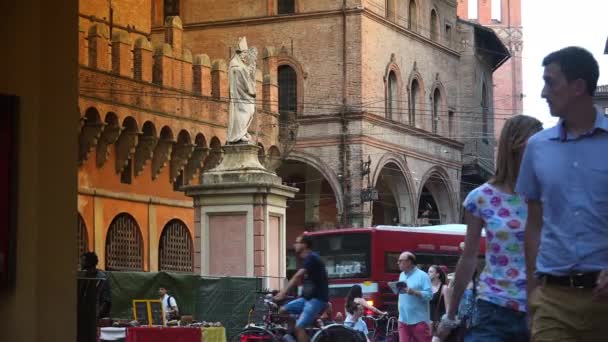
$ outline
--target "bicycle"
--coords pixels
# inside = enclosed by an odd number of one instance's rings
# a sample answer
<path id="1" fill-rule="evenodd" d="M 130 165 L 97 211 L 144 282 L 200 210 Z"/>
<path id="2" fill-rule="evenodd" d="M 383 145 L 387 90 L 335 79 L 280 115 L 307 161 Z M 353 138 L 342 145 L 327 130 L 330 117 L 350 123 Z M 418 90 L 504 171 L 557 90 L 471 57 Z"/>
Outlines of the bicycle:
<path id="1" fill-rule="evenodd" d="M 289 315 L 279 314 L 279 303 L 275 303 L 272 299 L 273 292 L 257 292 L 262 295 L 259 296 L 249 313 L 248 323 L 236 336 L 232 338 L 231 342 L 276 342 L 295 341 L 287 326 Z M 341 324 L 332 324 L 319 328 L 306 328 L 311 342 L 330 342 L 334 341 L 349 342 L 366 342 L 365 337 L 358 332 Z"/>
<path id="2" fill-rule="evenodd" d="M 363 319 L 366 324 L 373 327 L 373 329 L 369 329 L 370 336 L 369 338 L 370 342 L 398 342 L 398 321 L 397 317 L 393 317 L 388 315 L 383 315 L 378 317 L 370 316 L 364 316 Z"/>

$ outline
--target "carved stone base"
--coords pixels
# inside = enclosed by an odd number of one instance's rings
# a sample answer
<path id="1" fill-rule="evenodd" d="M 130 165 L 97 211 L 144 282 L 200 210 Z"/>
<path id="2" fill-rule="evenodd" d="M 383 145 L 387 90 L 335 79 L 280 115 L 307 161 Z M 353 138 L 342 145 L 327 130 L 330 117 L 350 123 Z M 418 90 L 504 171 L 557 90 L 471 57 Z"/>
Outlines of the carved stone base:
<path id="1" fill-rule="evenodd" d="M 261 164 L 258 157 L 259 147 L 255 145 L 247 144 L 230 144 L 222 147 L 224 153 L 221 161 L 219 165 L 212 169 L 203 173 L 201 183 L 205 185 L 215 185 L 244 184 L 248 183 L 263 184 L 273 184 L 282 185 L 281 178 L 277 176 L 274 172 L 268 170 Z"/>

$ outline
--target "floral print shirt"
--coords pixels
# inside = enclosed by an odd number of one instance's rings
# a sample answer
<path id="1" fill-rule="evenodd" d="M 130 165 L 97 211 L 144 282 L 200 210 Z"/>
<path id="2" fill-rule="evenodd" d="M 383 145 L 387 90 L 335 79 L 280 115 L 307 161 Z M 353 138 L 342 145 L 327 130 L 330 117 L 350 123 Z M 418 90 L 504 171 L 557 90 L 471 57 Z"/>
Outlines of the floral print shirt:
<path id="1" fill-rule="evenodd" d="M 523 247 L 525 224 L 527 217 L 527 204 L 523 198 L 516 194 L 505 193 L 488 183 L 487 182 L 469 193 L 463 204 L 466 210 L 473 215 L 481 218 L 484 222 L 486 241 L 485 267 L 480 276 L 478 288 L 478 298 L 518 311 L 527 312 L 525 257 Z"/>

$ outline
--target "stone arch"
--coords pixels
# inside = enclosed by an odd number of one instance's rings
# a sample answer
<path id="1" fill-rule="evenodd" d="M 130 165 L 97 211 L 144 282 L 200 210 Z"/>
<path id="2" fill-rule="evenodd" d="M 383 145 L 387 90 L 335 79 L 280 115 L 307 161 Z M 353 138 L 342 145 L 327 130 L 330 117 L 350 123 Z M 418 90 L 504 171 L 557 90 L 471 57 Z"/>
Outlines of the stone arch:
<path id="1" fill-rule="evenodd" d="M 195 137 L 195 145 L 198 147 L 202 147 L 206 148 L 207 146 L 206 140 L 205 136 L 201 133 L 198 133 Z"/>
<path id="2" fill-rule="evenodd" d="M 277 85 L 279 81 L 279 69 L 286 66 L 291 68 L 291 69 L 295 74 L 296 88 L 295 86 L 296 98 L 296 103 L 295 114 L 299 115 L 304 112 L 304 94 L 305 96 L 304 81 L 307 74 L 304 70 L 301 63 L 291 56 L 283 52 L 280 52 L 277 57 Z"/>
<path id="3" fill-rule="evenodd" d="M 159 250 L 158 254 L 159 260 L 159 271 L 183 272 L 192 273 L 194 270 L 194 251 L 192 237 L 188 228 L 185 223 L 178 219 L 171 219 L 164 227 L 162 231 L 159 243 Z"/>
<path id="4" fill-rule="evenodd" d="M 172 129 L 168 126 L 163 126 L 161 130 L 160 137 L 161 139 L 172 140 L 174 139 L 174 137 Z"/>
<path id="5" fill-rule="evenodd" d="M 140 228 L 134 217 L 127 213 L 119 213 L 112 221 L 109 227 L 106 235 L 105 254 L 105 260 L 106 270 L 125 271 L 143 271 L 144 267 L 144 251 L 143 240 Z"/>
<path id="6" fill-rule="evenodd" d="M 387 152 L 379 159 L 372 174 L 372 184 L 376 187 L 383 184 L 382 176 L 387 173 L 391 178 L 386 180 L 386 185 L 390 187 L 391 195 L 394 199 L 395 204 L 398 209 L 398 222 L 387 222 L 384 224 L 408 224 L 414 221 L 415 198 L 414 195 L 416 187 L 410 171 L 404 157 L 398 155 L 392 152 Z M 383 189 L 377 190 L 380 192 Z M 384 192 L 388 195 L 387 191 Z"/>
<path id="7" fill-rule="evenodd" d="M 156 128 L 153 122 L 149 121 L 145 121 L 142 127 L 142 134 L 145 136 L 156 137 L 157 133 Z"/>
<path id="8" fill-rule="evenodd" d="M 299 161 L 305 164 L 307 164 L 315 168 L 328 182 L 331 187 L 336 198 L 336 203 L 339 217 L 344 212 L 343 203 L 343 198 L 342 187 L 337 175 L 333 172 L 331 168 L 322 161 L 316 157 L 315 157 L 310 154 L 301 151 L 297 151 L 293 150 L 286 159 L 288 160 Z"/>
<path id="9" fill-rule="evenodd" d="M 442 166 L 433 166 L 428 170 L 420 180 L 420 188 L 417 197 L 417 210 L 419 223 L 424 224 L 438 224 L 455 223 L 457 219 L 456 210 L 455 211 L 456 194 L 451 183 L 448 172 Z M 425 210 L 430 208 L 424 203 L 430 203 L 431 215 L 433 210 L 436 210 L 436 215 L 432 216 L 427 222 L 421 219 Z M 434 205 L 430 201 L 434 201 Z"/>
<path id="10" fill-rule="evenodd" d="M 190 144 L 191 142 L 191 140 L 190 133 L 186 130 L 183 129 L 179 131 L 177 141 L 178 144 Z"/>
<path id="11" fill-rule="evenodd" d="M 136 133 L 138 132 L 138 126 L 137 122 L 133 117 L 129 116 L 127 116 L 123 121 L 122 128 L 123 126 L 123 131 L 131 132 Z"/>
<path id="12" fill-rule="evenodd" d="M 286 185 L 299 188 L 294 198 L 287 200 L 286 217 L 286 235 L 288 250 L 288 255 L 292 255 L 294 251 L 290 247 L 293 240 L 299 235 L 307 231 L 313 231 L 327 229 L 334 229 L 340 225 L 342 214 L 342 198 L 341 193 L 336 191 L 339 187 L 338 179 L 324 162 L 310 155 L 300 151 L 289 155 L 277 168 L 276 173 Z"/>
<path id="13" fill-rule="evenodd" d="M 419 128 L 422 126 L 421 124 L 424 112 L 424 106 L 425 88 L 422 76 L 417 70 L 415 64 L 408 81 L 408 85 L 407 89 L 408 93 L 409 115 L 409 125 Z M 417 117 L 419 113 L 421 117 L 419 120 Z"/>
<path id="14" fill-rule="evenodd" d="M 101 118 L 98 110 L 94 107 L 90 107 L 85 111 L 84 118 L 84 119 L 86 123 L 90 123 L 101 124 Z"/>
<path id="15" fill-rule="evenodd" d="M 403 82 L 400 69 L 396 62 L 395 55 L 391 53 L 391 57 L 385 71 L 384 80 L 385 88 L 386 118 L 398 121 L 402 121 L 402 104 L 403 102 L 401 96 L 402 96 Z M 391 76 L 395 77 L 393 80 Z"/>
<path id="16" fill-rule="evenodd" d="M 80 166 L 87 159 L 89 153 L 97 144 L 102 132 L 103 126 L 99 112 L 95 107 L 89 107 L 80 121 L 81 125 L 78 139 L 79 141 L 78 160 Z"/>

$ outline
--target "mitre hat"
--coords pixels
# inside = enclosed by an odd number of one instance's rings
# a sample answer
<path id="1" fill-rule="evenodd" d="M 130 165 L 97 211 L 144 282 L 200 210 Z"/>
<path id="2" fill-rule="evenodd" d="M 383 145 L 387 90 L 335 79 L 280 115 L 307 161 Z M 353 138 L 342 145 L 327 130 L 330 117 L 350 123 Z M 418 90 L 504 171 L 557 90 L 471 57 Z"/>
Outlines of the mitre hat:
<path id="1" fill-rule="evenodd" d="M 247 51 L 248 49 L 246 37 L 240 37 L 236 48 L 236 52 L 238 52 Z"/>

